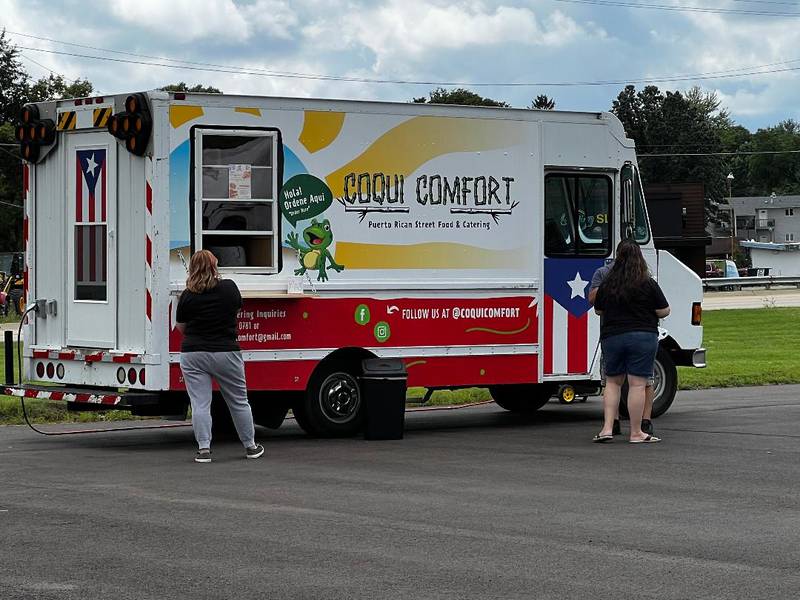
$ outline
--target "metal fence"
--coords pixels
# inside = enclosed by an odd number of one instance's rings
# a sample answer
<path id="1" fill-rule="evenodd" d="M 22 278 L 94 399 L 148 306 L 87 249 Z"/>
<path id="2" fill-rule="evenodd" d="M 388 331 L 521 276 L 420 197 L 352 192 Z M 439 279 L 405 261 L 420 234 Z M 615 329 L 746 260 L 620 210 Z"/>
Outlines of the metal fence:
<path id="1" fill-rule="evenodd" d="M 762 287 L 768 289 L 774 286 L 794 286 L 800 288 L 800 276 L 747 276 L 745 277 L 727 277 L 709 278 L 703 279 L 703 286 L 705 290 L 712 290 L 739 289 L 747 287 Z"/>

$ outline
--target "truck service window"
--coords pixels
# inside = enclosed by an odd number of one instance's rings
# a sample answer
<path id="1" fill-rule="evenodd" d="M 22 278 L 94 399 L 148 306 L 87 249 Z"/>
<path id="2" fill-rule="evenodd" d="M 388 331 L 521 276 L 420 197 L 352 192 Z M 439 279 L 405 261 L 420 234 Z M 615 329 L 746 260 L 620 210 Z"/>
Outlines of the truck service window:
<path id="1" fill-rule="evenodd" d="M 278 243 L 277 228 L 278 215 L 276 198 L 277 180 L 276 156 L 278 152 L 276 134 L 267 131 L 217 130 L 206 129 L 195 131 L 195 247 L 208 249 L 218 257 L 220 268 L 265 273 L 277 272 Z"/>
<path id="2" fill-rule="evenodd" d="M 611 251 L 610 223 L 612 188 L 611 179 L 602 175 L 549 174 L 545 178 L 545 255 L 555 257 L 588 256 L 608 256 Z"/>

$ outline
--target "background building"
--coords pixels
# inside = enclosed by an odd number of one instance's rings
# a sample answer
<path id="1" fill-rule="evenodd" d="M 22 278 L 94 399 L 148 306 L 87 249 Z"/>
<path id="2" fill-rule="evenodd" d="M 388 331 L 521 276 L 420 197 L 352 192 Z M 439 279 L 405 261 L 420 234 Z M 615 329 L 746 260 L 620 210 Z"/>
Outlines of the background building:
<path id="1" fill-rule="evenodd" d="M 704 187 L 702 183 L 683 183 L 679 184 L 650 184 L 643 186 L 655 247 L 659 249 L 669 251 L 701 277 L 705 276 L 706 245 L 710 243 L 711 239 L 705 228 Z"/>
<path id="2" fill-rule="evenodd" d="M 796 242 L 800 242 L 800 195 L 778 196 L 774 195 L 759 197 L 731 197 L 731 205 L 734 211 L 736 227 L 735 231 L 737 240 L 751 240 L 756 242 L 781 244 Z"/>
<path id="3" fill-rule="evenodd" d="M 740 246 L 749 250 L 752 267 L 758 271 L 769 269 L 768 274 L 772 276 L 800 276 L 800 242 L 786 243 L 781 243 L 746 241 L 741 241 Z"/>

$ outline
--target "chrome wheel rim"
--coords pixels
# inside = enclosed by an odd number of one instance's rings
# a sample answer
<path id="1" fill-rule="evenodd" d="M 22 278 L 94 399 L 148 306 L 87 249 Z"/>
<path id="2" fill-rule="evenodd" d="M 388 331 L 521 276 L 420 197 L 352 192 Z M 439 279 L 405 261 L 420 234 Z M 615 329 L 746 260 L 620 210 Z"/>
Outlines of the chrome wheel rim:
<path id="1" fill-rule="evenodd" d="M 659 402 L 664 392 L 665 376 L 665 371 L 663 366 L 657 359 L 654 363 L 654 386 L 653 393 L 654 403 Z"/>
<path id="2" fill-rule="evenodd" d="M 320 387 L 319 398 L 319 405 L 322 412 L 329 421 L 340 424 L 347 423 L 355 418 L 360 408 L 361 401 L 360 392 L 357 381 L 352 375 L 342 372 L 338 372 L 330 375 L 325 379 Z"/>

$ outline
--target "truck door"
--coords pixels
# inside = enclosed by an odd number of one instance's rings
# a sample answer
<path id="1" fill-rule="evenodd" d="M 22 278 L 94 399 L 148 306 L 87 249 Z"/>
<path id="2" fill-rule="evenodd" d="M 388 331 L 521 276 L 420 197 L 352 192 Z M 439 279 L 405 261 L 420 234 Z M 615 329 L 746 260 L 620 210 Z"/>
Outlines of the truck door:
<path id="1" fill-rule="evenodd" d="M 572 379 L 590 373 L 599 356 L 599 318 L 591 308 L 588 298 L 592 276 L 597 269 L 604 265 L 612 250 L 612 216 L 613 180 L 608 174 L 580 172 L 552 173 L 545 174 L 544 282 L 542 332 L 542 376 L 544 380 Z"/>
<path id="2" fill-rule="evenodd" d="M 116 343 L 116 319 L 117 297 L 116 275 L 117 255 L 115 241 L 116 217 L 116 176 L 117 144 L 106 132 L 80 132 L 67 135 L 66 182 L 67 217 L 66 221 L 67 231 L 67 345 L 80 347 L 113 348 Z"/>
<path id="3" fill-rule="evenodd" d="M 639 244 L 643 255 L 649 266 L 651 272 L 656 276 L 658 272 L 658 255 L 652 238 L 640 174 L 638 168 L 627 162 L 622 168 L 620 174 L 620 239 L 633 239 Z"/>

